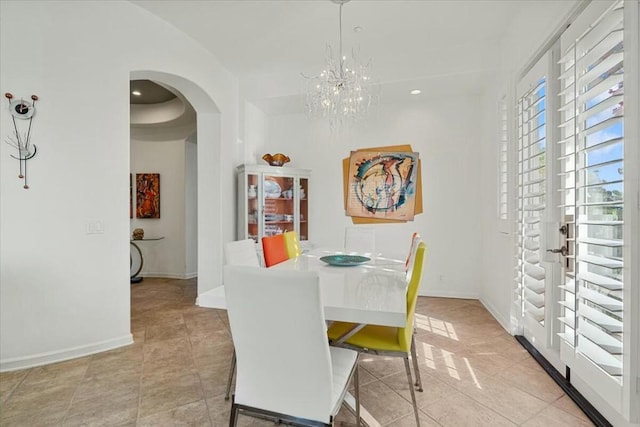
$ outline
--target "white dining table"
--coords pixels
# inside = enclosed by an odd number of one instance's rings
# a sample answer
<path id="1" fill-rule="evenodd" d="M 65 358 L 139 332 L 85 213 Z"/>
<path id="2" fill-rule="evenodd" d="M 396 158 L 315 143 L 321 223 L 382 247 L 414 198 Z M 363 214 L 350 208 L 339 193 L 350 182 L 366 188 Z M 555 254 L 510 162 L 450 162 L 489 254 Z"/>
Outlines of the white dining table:
<path id="1" fill-rule="evenodd" d="M 402 327 L 406 325 L 406 298 L 407 284 L 404 261 L 377 256 L 362 264 L 354 266 L 331 266 L 320 260 L 322 256 L 341 254 L 346 252 L 327 249 L 314 249 L 269 268 L 280 269 L 302 271 L 314 271 L 318 273 L 326 321 L 338 321 L 362 324 Z M 198 306 L 222 309 L 227 309 L 223 285 L 209 292 L 206 299 L 198 300 Z"/>

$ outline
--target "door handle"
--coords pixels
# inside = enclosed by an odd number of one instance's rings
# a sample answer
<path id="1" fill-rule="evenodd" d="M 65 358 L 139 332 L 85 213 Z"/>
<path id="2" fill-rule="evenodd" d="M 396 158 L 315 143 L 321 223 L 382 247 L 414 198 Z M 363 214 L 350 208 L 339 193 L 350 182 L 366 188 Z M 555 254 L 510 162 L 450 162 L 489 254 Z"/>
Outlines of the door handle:
<path id="1" fill-rule="evenodd" d="M 562 246 L 561 248 L 557 249 L 547 249 L 547 252 L 555 253 L 559 253 L 563 256 L 567 256 L 568 254 L 568 250 L 566 246 Z"/>

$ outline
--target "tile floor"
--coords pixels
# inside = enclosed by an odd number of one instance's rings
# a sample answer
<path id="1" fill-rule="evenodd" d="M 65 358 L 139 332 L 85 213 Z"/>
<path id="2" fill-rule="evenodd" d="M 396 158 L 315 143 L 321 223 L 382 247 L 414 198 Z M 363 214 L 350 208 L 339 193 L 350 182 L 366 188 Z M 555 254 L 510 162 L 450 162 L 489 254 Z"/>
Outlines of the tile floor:
<path id="1" fill-rule="evenodd" d="M 131 324 L 135 343 L 127 347 L 52 365 L 0 374 L 0 426 L 163 426 L 168 425 L 211 426 L 228 425 L 229 405 L 223 398 L 232 351 L 232 344 L 224 311 L 195 307 L 196 280 L 147 279 L 131 287 Z M 420 297 L 417 308 L 418 348 L 424 392 L 418 395 L 422 426 L 588 426 L 593 425 L 575 405 L 511 336 L 507 334 L 478 301 Z M 361 366 L 361 402 L 385 426 L 415 426 L 402 360 L 364 356 Z M 238 423 L 243 426 L 274 425 L 242 415 Z M 355 418 L 343 408 L 338 420 L 352 422 Z"/>

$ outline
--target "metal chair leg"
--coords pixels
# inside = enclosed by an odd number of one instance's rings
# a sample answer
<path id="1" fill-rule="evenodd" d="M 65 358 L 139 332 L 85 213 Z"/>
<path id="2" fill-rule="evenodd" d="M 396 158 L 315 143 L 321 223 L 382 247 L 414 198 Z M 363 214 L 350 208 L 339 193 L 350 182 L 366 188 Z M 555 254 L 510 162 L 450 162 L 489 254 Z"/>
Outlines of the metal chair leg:
<path id="1" fill-rule="evenodd" d="M 237 422 L 238 408 L 232 400 L 232 404 L 230 416 L 229 426 L 231 427 L 235 427 Z"/>
<path id="2" fill-rule="evenodd" d="M 418 391 L 422 392 L 423 388 L 420 374 L 418 364 L 417 354 L 415 342 L 415 337 L 412 333 L 411 350 L 412 358 L 414 367 L 414 371 L 416 376 L 416 381 L 414 385 L 418 387 Z"/>
<path id="3" fill-rule="evenodd" d="M 413 383 L 410 370 L 410 366 L 408 356 L 404 357 L 405 370 L 407 374 L 408 382 L 412 400 L 416 422 L 416 426 L 419 427 L 420 425 L 419 416 Z"/>
<path id="4" fill-rule="evenodd" d="M 236 362 L 236 356 L 235 349 L 234 349 L 232 357 L 231 365 L 229 373 L 227 386 L 226 389 L 225 400 L 229 400 L 230 395 L 230 391 L 233 380 L 234 374 L 235 374 Z"/>
<path id="5" fill-rule="evenodd" d="M 356 414 L 356 426 L 359 427 L 361 426 L 360 411 L 360 403 L 359 398 L 360 400 L 359 389 L 359 362 L 360 361 L 356 360 L 354 375 L 355 396 Z M 358 356 L 359 358 L 359 353 Z"/>

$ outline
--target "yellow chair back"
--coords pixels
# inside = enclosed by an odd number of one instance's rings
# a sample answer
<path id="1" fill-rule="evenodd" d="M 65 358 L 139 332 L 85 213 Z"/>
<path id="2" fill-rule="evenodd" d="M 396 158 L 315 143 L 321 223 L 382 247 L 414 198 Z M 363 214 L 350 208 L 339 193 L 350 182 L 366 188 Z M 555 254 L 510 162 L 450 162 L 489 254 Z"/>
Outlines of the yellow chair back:
<path id="1" fill-rule="evenodd" d="M 288 258 L 294 258 L 302 254 L 299 243 L 297 232 L 293 231 L 283 233 L 285 241 L 286 250 L 287 252 Z"/>
<path id="2" fill-rule="evenodd" d="M 424 242 L 420 242 L 417 248 L 411 276 L 407 291 L 407 318 L 406 327 L 398 329 L 398 341 L 404 352 L 405 351 L 409 351 L 411 346 L 411 341 L 413 330 L 413 320 L 417 301 L 418 291 L 420 286 L 426 253 L 426 245 Z"/>

